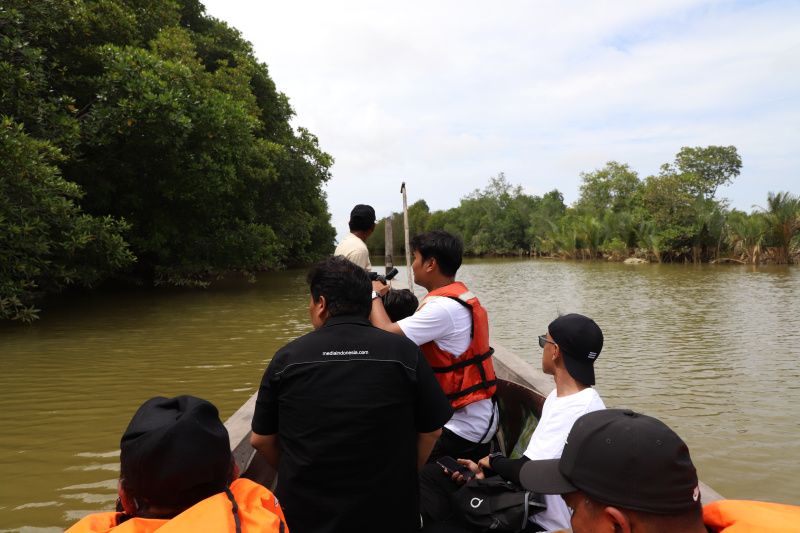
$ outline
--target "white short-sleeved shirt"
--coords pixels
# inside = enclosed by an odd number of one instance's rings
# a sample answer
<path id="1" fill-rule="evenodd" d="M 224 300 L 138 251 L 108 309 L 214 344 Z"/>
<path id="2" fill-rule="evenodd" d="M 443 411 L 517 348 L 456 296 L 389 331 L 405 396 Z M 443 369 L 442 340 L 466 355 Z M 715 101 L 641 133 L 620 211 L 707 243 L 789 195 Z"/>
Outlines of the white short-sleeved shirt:
<path id="1" fill-rule="evenodd" d="M 365 243 L 358 237 L 352 233 L 349 233 L 337 246 L 333 255 L 339 255 L 343 256 L 350 261 L 370 272 L 371 266 L 368 249 Z"/>
<path id="2" fill-rule="evenodd" d="M 576 420 L 585 413 L 605 409 L 605 405 L 596 390 L 590 387 L 574 394 L 562 397 L 557 397 L 557 391 L 553 390 L 548 396 L 543 406 L 542 415 L 529 443 L 524 455 L 532 460 L 554 459 L 560 458 L 569 432 Z M 543 495 L 547 509 L 531 518 L 547 531 L 569 528 L 571 516 L 567 507 L 560 495 Z"/>
<path id="3" fill-rule="evenodd" d="M 441 297 L 429 301 L 413 315 L 397 322 L 404 334 L 418 345 L 433 341 L 440 348 L 452 354 L 462 355 L 468 348 L 471 342 L 472 320 L 472 312 L 461 304 L 449 298 Z M 488 442 L 494 434 L 499 418 L 496 412 L 492 415 L 495 408 L 491 398 L 474 402 L 456 410 L 452 418 L 444 426 L 459 436 L 471 442 Z M 492 427 L 487 431 L 490 419 Z"/>

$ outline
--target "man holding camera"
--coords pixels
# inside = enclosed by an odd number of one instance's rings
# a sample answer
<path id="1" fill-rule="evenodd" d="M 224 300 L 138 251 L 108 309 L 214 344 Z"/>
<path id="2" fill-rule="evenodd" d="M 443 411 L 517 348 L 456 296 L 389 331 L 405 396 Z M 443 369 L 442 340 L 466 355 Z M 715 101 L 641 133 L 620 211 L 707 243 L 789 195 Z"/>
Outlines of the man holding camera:
<path id="1" fill-rule="evenodd" d="M 497 429 L 498 417 L 492 397 L 496 388 L 489 343 L 488 320 L 486 312 L 472 292 L 462 283 L 455 281 L 455 275 L 462 262 L 463 246 L 460 237 L 441 230 L 435 230 L 414 236 L 411 242 L 414 252 L 413 272 L 414 282 L 430 291 L 415 314 L 397 322 L 391 322 L 378 295 L 386 293 L 389 289 L 379 281 L 373 281 L 373 299 L 370 320 L 379 328 L 406 336 L 420 346 L 456 412 L 444 427 L 442 434 L 430 457 L 429 463 L 445 455 L 477 461 L 489 453 L 491 439 Z"/>

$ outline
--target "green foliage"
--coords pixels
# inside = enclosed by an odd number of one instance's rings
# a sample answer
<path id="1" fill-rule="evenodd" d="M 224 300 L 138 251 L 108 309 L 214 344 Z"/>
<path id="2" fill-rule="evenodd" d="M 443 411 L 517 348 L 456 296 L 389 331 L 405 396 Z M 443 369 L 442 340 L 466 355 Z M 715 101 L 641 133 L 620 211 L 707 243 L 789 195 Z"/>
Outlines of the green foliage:
<path id="1" fill-rule="evenodd" d="M 580 174 L 583 183 L 580 188 L 580 197 L 576 206 L 580 210 L 599 213 L 609 209 L 615 212 L 631 210 L 634 202 L 641 187 L 641 183 L 636 172 L 630 169 L 627 164 L 621 164 L 615 161 L 609 161 L 604 169 L 598 169 L 593 172 Z"/>
<path id="2" fill-rule="evenodd" d="M 397 251 L 405 254 L 404 213 L 393 213 L 390 217 L 379 220 L 373 233 L 370 237 L 367 242 L 368 249 L 373 253 L 382 254 L 385 252 L 385 230 L 386 220 L 388 219 L 392 228 L 392 232 L 393 250 Z M 408 207 L 409 221 L 409 237 L 435 228 L 430 227 L 431 214 L 428 206 L 425 200 L 419 200 Z"/>
<path id="3" fill-rule="evenodd" d="M 72 284 L 91 286 L 117 270 L 126 267 L 135 259 L 120 235 L 130 227 L 123 221 L 105 217 L 93 217 L 82 212 L 75 202 L 81 198 L 80 188 L 59 176 L 57 164 L 65 157 L 48 142 L 37 140 L 24 133 L 22 125 L 16 124 L 8 117 L 0 117 L 0 234 L 0 319 L 18 319 L 29 321 L 37 317 L 36 310 L 30 304 L 31 296 L 40 291 L 54 291 Z"/>
<path id="4" fill-rule="evenodd" d="M 302 128 L 296 130 L 288 124 L 293 115 L 288 99 L 276 89 L 265 64 L 256 62 L 251 44 L 223 22 L 206 16 L 201 2 L 189 0 L 7 0 L 0 11 L 0 111 L 14 135 L 6 148 L 15 150 L 36 143 L 35 153 L 49 153 L 47 164 L 27 162 L 41 173 L 47 168 L 64 176 L 54 194 L 69 197 L 72 229 L 64 227 L 61 244 L 51 230 L 48 250 L 74 248 L 70 260 L 75 275 L 44 268 L 34 282 L 39 291 L 78 281 L 89 285 L 130 264 L 132 253 L 124 260 L 112 248 L 123 245 L 122 229 L 138 259 L 135 274 L 162 283 L 203 285 L 209 275 L 278 267 L 289 262 L 308 262 L 333 251 L 334 235 L 323 187 L 334 159 L 320 149 L 317 138 Z M 80 228 L 93 239 L 111 242 L 108 253 L 69 236 Z M 15 203 L 19 216 L 33 216 L 37 202 L 46 204 L 47 195 L 30 194 L 31 206 Z"/>
<path id="5" fill-rule="evenodd" d="M 755 264 L 767 236 L 769 229 L 767 221 L 763 214 L 758 212 L 749 215 L 743 212 L 734 210 L 727 218 L 727 228 L 730 244 L 734 253 L 740 253 L 744 255 L 745 260 Z"/>
<path id="6" fill-rule="evenodd" d="M 683 147 L 675 157 L 675 166 L 679 172 L 693 176 L 692 185 L 692 194 L 708 200 L 713 199 L 719 186 L 729 183 L 739 174 L 742 163 L 735 147 L 708 146 L 691 148 Z"/>
<path id="7" fill-rule="evenodd" d="M 476 190 L 461 200 L 459 210 L 461 217 L 461 233 L 465 244 L 465 248 L 476 254 L 515 251 L 520 249 L 529 250 L 532 244 L 530 237 L 526 233 L 534 203 L 534 198 L 524 194 L 520 185 L 512 186 L 501 172 L 496 178 L 491 178 L 488 186 L 482 190 Z"/>
<path id="8" fill-rule="evenodd" d="M 741 161 L 734 147 L 681 148 L 673 164 L 663 164 L 659 174 L 640 181 L 636 172 L 627 165 L 612 161 L 590 173 L 582 173 L 581 196 L 573 207 L 565 207 L 562 193 L 555 189 L 542 197 L 525 195 L 520 185 L 512 185 L 502 173 L 490 179 L 488 185 L 462 198 L 458 207 L 431 213 L 422 199 L 410 207 L 411 234 L 432 229 L 442 229 L 462 236 L 467 254 L 510 254 L 522 251 L 570 259 L 607 258 L 621 260 L 634 255 L 660 262 L 669 261 L 703 262 L 729 258 L 736 255 L 754 263 L 760 259 L 792 263 L 800 253 L 800 198 L 787 193 L 769 193 L 766 207 L 751 215 L 727 209 L 727 201 L 713 199 L 717 187 L 731 181 L 739 172 Z M 384 253 L 384 224 L 382 220 L 367 244 L 373 253 Z M 390 219 L 393 226 L 395 250 L 402 250 L 403 215 L 395 212 Z"/>
<path id="9" fill-rule="evenodd" d="M 75 7 L 75 2 L 46 0 L 35 2 L 23 0 L 10 0 L 0 10 L 0 114 L 12 118 L 15 123 L 22 124 L 27 134 L 41 140 L 52 142 L 66 156 L 72 156 L 78 141 L 78 124 L 73 115 L 74 99 L 59 90 L 58 83 L 67 70 L 51 54 L 63 45 L 71 22 L 71 9 Z"/>
<path id="10" fill-rule="evenodd" d="M 659 249 L 666 249 L 673 250 L 681 254 L 686 253 L 691 249 L 693 237 L 699 228 L 696 212 L 694 208 L 696 198 L 693 193 L 693 176 L 685 174 L 676 173 L 669 165 L 663 165 L 659 176 L 651 176 L 646 179 L 642 193 L 642 200 L 644 211 L 641 215 L 643 221 L 652 223 L 657 228 L 660 235 Z"/>
<path id="11" fill-rule="evenodd" d="M 798 245 L 798 237 L 800 237 L 800 197 L 793 195 L 788 192 L 780 192 L 776 193 L 769 191 L 767 199 L 767 208 L 760 208 L 768 226 L 768 245 L 774 247 L 776 251 L 776 262 L 781 263 L 789 263 L 794 252 Z"/>
<path id="12" fill-rule="evenodd" d="M 726 221 L 728 213 L 723 203 L 699 197 L 695 201 L 694 209 L 697 217 L 698 229 L 692 236 L 692 256 L 694 262 L 708 261 L 713 257 L 719 256 L 726 231 Z"/>
<path id="13" fill-rule="evenodd" d="M 445 211 L 430 212 L 428 204 L 422 199 L 409 206 L 409 232 L 411 236 L 434 229 L 441 229 L 462 236 L 466 253 L 475 255 L 516 253 L 520 250 L 529 251 L 542 242 L 542 237 L 549 228 L 549 220 L 559 220 L 566 210 L 561 192 L 554 190 L 542 197 L 525 195 L 520 185 L 513 186 L 501 172 L 497 177 L 490 178 L 489 184 L 482 190 L 478 189 L 461 199 L 459 206 Z M 392 225 L 394 250 L 404 252 L 404 230 L 402 213 L 393 213 L 389 219 Z M 381 219 L 376 226 L 376 230 L 366 244 L 372 253 L 383 253 L 385 248 L 385 221 Z"/>
<path id="14" fill-rule="evenodd" d="M 560 221 L 565 215 L 567 209 L 563 199 L 563 194 L 555 188 L 540 198 L 533 196 L 533 207 L 530 217 L 529 225 L 526 230 L 526 236 L 536 249 L 541 249 L 544 244 L 545 237 L 552 227 L 552 223 Z"/>

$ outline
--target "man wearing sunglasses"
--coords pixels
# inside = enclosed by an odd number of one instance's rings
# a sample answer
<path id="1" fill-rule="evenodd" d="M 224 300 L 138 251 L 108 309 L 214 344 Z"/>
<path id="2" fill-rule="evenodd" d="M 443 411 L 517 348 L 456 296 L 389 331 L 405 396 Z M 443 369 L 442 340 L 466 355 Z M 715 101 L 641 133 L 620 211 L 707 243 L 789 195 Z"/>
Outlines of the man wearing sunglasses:
<path id="1" fill-rule="evenodd" d="M 589 412 L 606 409 L 602 399 L 592 387 L 595 383 L 594 364 L 603 346 L 603 333 L 593 319 L 578 314 L 569 314 L 559 317 L 549 324 L 547 334 L 539 336 L 539 346 L 543 349 L 542 368 L 544 373 L 554 376 L 556 387 L 548 396 L 544 404 L 541 417 L 521 459 L 509 459 L 497 453 L 484 457 L 477 463 L 459 458 L 459 462 L 472 470 L 478 479 L 498 475 L 519 485 L 522 466 L 530 460 L 556 459 L 560 458 L 569 432 L 577 418 Z M 458 522 L 457 509 L 451 509 L 445 501 L 448 493 L 453 493 L 455 485 L 438 483 L 435 493 L 423 486 L 422 501 L 423 522 Z M 550 531 L 570 528 L 570 513 L 564 501 L 557 495 L 543 495 L 543 503 L 547 504 L 547 509 L 531 517 L 532 524 L 526 531 Z M 453 480 L 460 485 L 464 479 L 458 474 L 451 474 Z"/>

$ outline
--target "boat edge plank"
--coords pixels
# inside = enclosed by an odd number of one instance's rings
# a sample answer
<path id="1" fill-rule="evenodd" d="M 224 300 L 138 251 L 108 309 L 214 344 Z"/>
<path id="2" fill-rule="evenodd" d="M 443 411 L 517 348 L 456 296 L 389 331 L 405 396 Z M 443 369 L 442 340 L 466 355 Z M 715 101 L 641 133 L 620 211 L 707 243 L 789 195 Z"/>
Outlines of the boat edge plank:
<path id="1" fill-rule="evenodd" d="M 275 473 L 259 456 L 254 459 L 255 451 L 250 445 L 251 423 L 257 396 L 257 391 L 228 420 L 225 425 L 228 430 L 231 443 L 231 449 L 242 476 L 256 481 L 274 490 L 275 480 Z M 534 367 L 506 348 L 493 341 L 492 346 L 495 350 L 493 357 L 495 371 L 497 378 L 519 384 L 532 389 L 545 397 L 556 388 L 552 378 Z M 703 505 L 725 498 L 700 480 L 700 488 Z"/>

